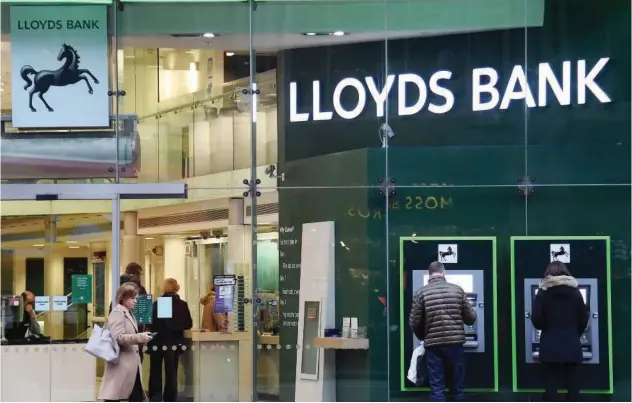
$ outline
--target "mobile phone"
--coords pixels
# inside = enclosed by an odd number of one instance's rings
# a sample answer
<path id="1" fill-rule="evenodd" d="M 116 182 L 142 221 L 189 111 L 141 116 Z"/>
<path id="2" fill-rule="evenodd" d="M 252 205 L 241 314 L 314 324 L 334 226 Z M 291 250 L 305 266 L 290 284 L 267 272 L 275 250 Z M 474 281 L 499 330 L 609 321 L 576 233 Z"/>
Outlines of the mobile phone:
<path id="1" fill-rule="evenodd" d="M 158 333 L 159 332 L 152 332 L 154 333 L 150 333 L 150 337 L 154 338 Z"/>

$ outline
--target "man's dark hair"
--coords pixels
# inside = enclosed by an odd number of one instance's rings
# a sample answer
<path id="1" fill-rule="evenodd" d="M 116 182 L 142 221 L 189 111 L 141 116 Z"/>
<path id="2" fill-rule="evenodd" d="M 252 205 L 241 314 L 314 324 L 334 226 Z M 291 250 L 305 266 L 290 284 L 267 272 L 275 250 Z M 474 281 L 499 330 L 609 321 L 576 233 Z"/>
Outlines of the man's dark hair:
<path id="1" fill-rule="evenodd" d="M 445 272 L 445 268 L 443 264 L 441 262 L 435 261 L 429 265 L 428 269 L 429 275 L 437 274 Z"/>
<path id="2" fill-rule="evenodd" d="M 140 282 L 138 278 L 135 275 L 131 274 L 122 274 L 120 277 L 120 285 L 129 282 L 135 283 L 136 285 L 140 286 Z"/>
<path id="3" fill-rule="evenodd" d="M 127 265 L 125 270 L 125 274 L 132 275 L 136 276 L 136 277 L 140 278 L 142 271 L 142 266 L 136 262 L 132 262 Z"/>
<path id="4" fill-rule="evenodd" d="M 554 261 L 549 264 L 546 269 L 544 275 L 545 277 L 552 276 L 571 276 L 570 272 L 564 263 L 559 261 Z"/>

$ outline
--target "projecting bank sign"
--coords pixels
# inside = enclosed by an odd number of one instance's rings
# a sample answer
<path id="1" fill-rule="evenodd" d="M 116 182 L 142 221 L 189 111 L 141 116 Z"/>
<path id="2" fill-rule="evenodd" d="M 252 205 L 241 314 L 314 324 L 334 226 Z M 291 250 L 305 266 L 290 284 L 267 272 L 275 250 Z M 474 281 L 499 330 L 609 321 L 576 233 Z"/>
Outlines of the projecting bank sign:
<path id="1" fill-rule="evenodd" d="M 388 75 L 383 86 L 378 86 L 374 77 L 356 78 L 344 78 L 335 85 L 331 102 L 333 109 L 329 110 L 322 108 L 321 81 L 312 81 L 312 111 L 298 110 L 299 89 L 296 82 L 289 82 L 290 122 L 321 121 L 333 120 L 334 115 L 347 120 L 354 119 L 366 112 L 378 117 L 384 116 L 386 101 L 392 91 L 397 90 L 397 100 L 396 115 L 401 116 L 415 115 L 425 110 L 432 114 L 444 114 L 450 112 L 457 101 L 453 93 L 446 86 L 454 73 L 447 70 L 440 70 L 432 74 L 427 81 L 419 75 L 411 73 L 395 75 Z M 593 97 L 601 103 L 608 103 L 612 100 L 599 85 L 597 80 L 610 58 L 602 58 L 590 65 L 586 60 L 566 61 L 562 63 L 561 75 L 555 74 L 550 63 L 539 63 L 537 85 L 530 84 L 522 65 L 514 66 L 505 87 L 499 83 L 499 73 L 491 67 L 474 68 L 471 73 L 472 91 L 471 110 L 475 112 L 499 109 L 508 109 L 512 102 L 521 101 L 529 108 L 545 107 L 553 102 L 560 105 L 585 104 L 588 97 Z M 355 100 L 352 105 L 347 102 L 343 105 L 342 97 L 343 91 L 351 91 Z M 408 90 L 413 86 L 417 87 L 417 91 L 412 91 L 415 95 L 411 96 Z M 433 101 L 429 102 L 429 94 L 432 94 Z M 554 99 L 547 98 L 550 91 Z"/>
<path id="2" fill-rule="evenodd" d="M 104 127 L 109 125 L 107 20 L 106 6 L 32 6 L 11 6 L 11 60 L 12 112 L 13 126 L 20 128 Z"/>

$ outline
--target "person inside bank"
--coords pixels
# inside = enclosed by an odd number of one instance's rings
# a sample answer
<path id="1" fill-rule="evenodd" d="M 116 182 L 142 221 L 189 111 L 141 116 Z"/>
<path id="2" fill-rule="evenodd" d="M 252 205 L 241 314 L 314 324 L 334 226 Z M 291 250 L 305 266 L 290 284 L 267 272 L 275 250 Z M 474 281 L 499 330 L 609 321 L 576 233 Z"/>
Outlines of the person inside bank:
<path id="1" fill-rule="evenodd" d="M 215 332 L 221 332 L 223 333 L 228 332 L 228 315 L 224 313 L 215 313 L 216 289 L 213 284 L 209 293 L 200 299 L 200 304 L 203 305 L 202 328 L 204 331 Z"/>
<path id="2" fill-rule="evenodd" d="M 25 291 L 20 295 L 21 301 L 20 306 L 14 308 L 9 307 L 5 315 L 4 331 L 4 335 L 7 340 L 12 341 L 21 340 L 29 338 L 36 339 L 43 337 L 40 326 L 37 320 L 37 314 L 35 310 L 35 295 L 29 291 Z"/>
<path id="3" fill-rule="evenodd" d="M 115 401 L 126 400 L 136 402 L 147 400 L 143 385 L 140 352 L 143 345 L 152 340 L 151 333 L 138 331 L 138 324 L 132 312 L 137 302 L 137 297 L 139 293 L 139 288 L 135 283 L 127 282 L 120 286 L 116 294 L 116 306 L 109 315 L 106 326 L 120 347 L 119 360 L 115 363 L 106 363 L 105 370 L 98 398 L 105 401 Z"/>
<path id="4" fill-rule="evenodd" d="M 541 368 L 545 387 L 544 401 L 557 401 L 557 394 L 558 388 L 567 388 L 567 401 L 579 401 L 580 395 L 580 388 L 577 370 L 583 359 L 581 337 L 588 324 L 589 312 L 579 289 L 577 280 L 572 276 L 564 263 L 555 261 L 548 265 L 533 303 L 531 321 L 536 329 L 541 330 L 539 360 L 542 364 Z"/>
<path id="5" fill-rule="evenodd" d="M 171 306 L 171 317 L 163 317 L 158 310 L 158 300 L 153 303 L 152 323 L 150 327 L 151 331 L 156 333 L 154 339 L 148 345 L 147 352 L 150 358 L 149 397 L 151 401 L 159 401 L 172 402 L 177 401 L 179 356 L 190 346 L 183 332 L 192 328 L 192 317 L 187 303 L 179 297 L 178 293 L 180 286 L 175 278 L 168 278 L 164 280 L 162 298 L 168 298 Z M 163 362 L 165 376 L 163 389 Z"/>

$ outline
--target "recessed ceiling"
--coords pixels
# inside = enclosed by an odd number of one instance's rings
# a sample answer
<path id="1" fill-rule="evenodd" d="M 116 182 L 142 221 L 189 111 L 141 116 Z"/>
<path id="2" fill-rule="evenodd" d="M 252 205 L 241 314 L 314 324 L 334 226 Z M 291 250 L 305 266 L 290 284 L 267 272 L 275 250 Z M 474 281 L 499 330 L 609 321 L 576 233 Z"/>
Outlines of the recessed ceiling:
<path id="1" fill-rule="evenodd" d="M 472 30 L 450 31 L 389 31 L 349 32 L 345 36 L 325 35 L 305 35 L 301 33 L 280 33 L 258 34 L 252 37 L 252 45 L 256 52 L 276 52 L 287 49 L 322 46 L 332 46 L 353 43 L 389 40 L 416 37 L 446 35 L 467 32 L 473 32 Z M 238 52 L 250 52 L 250 38 L 248 34 L 220 35 L 213 38 L 206 38 L 201 36 L 176 36 L 168 35 L 132 36 L 119 38 L 119 47 L 168 48 L 211 49 Z"/>

